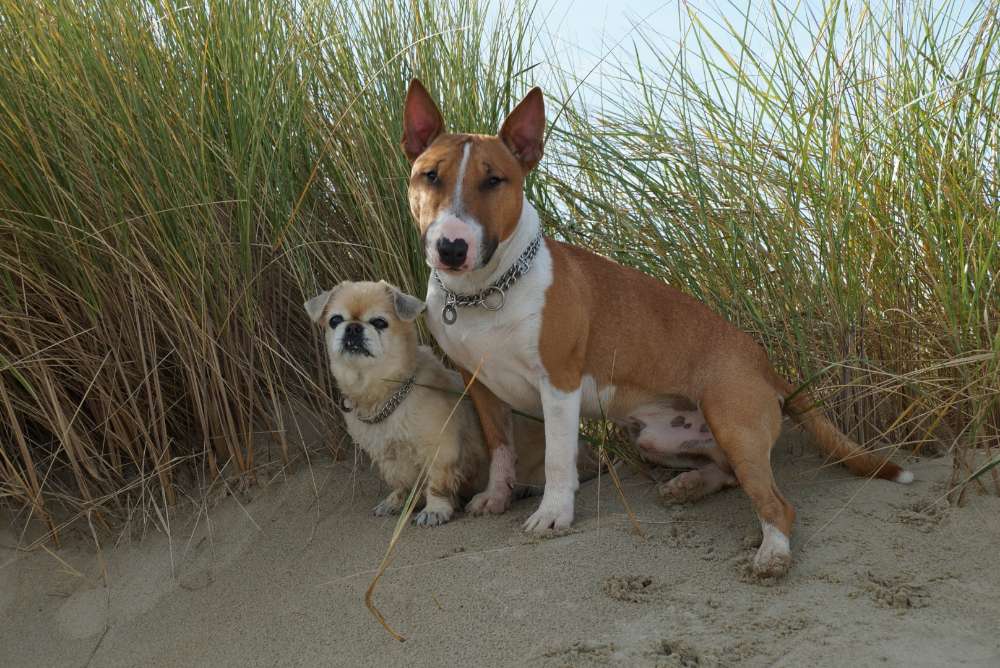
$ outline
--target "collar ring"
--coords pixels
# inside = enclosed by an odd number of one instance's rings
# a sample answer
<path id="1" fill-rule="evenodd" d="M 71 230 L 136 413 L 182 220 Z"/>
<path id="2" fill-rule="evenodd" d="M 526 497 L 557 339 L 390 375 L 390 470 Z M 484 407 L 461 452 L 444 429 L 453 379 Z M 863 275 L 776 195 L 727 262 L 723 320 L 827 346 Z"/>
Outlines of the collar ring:
<path id="1" fill-rule="evenodd" d="M 482 295 L 482 307 L 487 310 L 492 311 L 498 311 L 502 309 L 505 303 L 505 293 L 500 287 L 493 285 L 486 289 Z"/>

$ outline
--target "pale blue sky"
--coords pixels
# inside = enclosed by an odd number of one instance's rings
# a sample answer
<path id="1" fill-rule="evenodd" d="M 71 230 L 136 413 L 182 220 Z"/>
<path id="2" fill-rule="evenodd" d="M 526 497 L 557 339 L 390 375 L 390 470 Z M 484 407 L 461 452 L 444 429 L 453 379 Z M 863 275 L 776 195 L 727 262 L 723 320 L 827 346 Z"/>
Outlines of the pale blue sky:
<path id="1" fill-rule="evenodd" d="M 537 0 L 538 11 L 550 17 L 550 26 L 558 29 L 559 35 L 566 41 L 585 50 L 598 49 L 602 41 L 609 45 L 626 36 L 635 25 L 640 23 L 660 33 L 664 39 L 676 41 L 681 37 L 680 27 L 687 12 L 696 14 L 709 24 L 726 19 L 737 25 L 743 24 L 743 14 L 749 15 L 754 23 L 764 21 L 770 12 L 770 2 L 757 0 L 615 0 L 608 2 L 601 0 Z M 829 0 L 785 0 L 774 4 L 802 16 L 818 16 Z M 915 0 L 870 0 L 869 4 L 876 13 L 884 9 L 903 8 L 904 12 L 920 3 Z M 942 2 L 930 2 L 935 6 L 952 4 L 963 9 L 960 13 L 965 15 L 981 2 L 974 0 L 946 0 Z M 862 2 L 847 2 L 859 10 Z"/>
<path id="2" fill-rule="evenodd" d="M 730 30 L 743 34 L 749 16 L 750 26 L 744 35 L 764 62 L 771 60 L 769 50 L 775 42 L 774 36 L 765 37 L 757 31 L 773 31 L 772 2 L 757 0 L 559 0 L 536 0 L 536 22 L 547 27 L 553 39 L 542 42 L 554 45 L 558 52 L 549 62 L 569 66 L 578 77 L 587 76 L 587 85 L 605 90 L 603 94 L 581 91 L 584 100 L 594 104 L 614 89 L 616 64 L 635 74 L 637 57 L 654 76 L 663 71 L 650 49 L 641 43 L 640 33 L 632 29 L 640 24 L 644 35 L 655 40 L 660 54 L 676 53 L 694 14 L 729 53 L 737 54 L 741 51 L 736 40 L 726 33 Z M 903 21 L 913 20 L 916 6 L 930 7 L 932 13 L 951 6 L 951 21 L 939 21 L 940 16 L 926 17 L 947 33 L 956 33 L 960 21 L 967 19 L 971 12 L 988 0 L 868 0 L 847 2 L 852 22 L 860 18 L 862 6 L 867 4 L 880 18 L 901 16 Z M 822 13 L 829 0 L 776 0 L 773 4 L 785 16 L 797 16 L 791 38 L 808 54 L 815 39 L 815 27 L 822 22 Z M 701 71 L 696 58 L 688 61 L 686 69 L 692 73 Z M 846 38 L 843 22 L 839 21 L 838 40 Z M 693 40 L 688 36 L 688 49 L 693 48 Z M 718 52 L 713 50 L 712 57 L 719 58 Z"/>
<path id="3" fill-rule="evenodd" d="M 634 25 L 641 23 L 662 32 L 668 37 L 677 38 L 677 14 L 679 9 L 677 0 L 622 0 L 610 3 L 598 0 L 539 0 L 539 9 L 548 14 L 552 21 L 551 26 L 558 27 L 561 38 L 582 48 L 598 47 L 603 43 L 611 45 L 628 34 Z"/>
<path id="4" fill-rule="evenodd" d="M 643 40 L 650 39 L 661 56 L 677 53 L 691 25 L 691 14 L 695 14 L 729 52 L 736 53 L 740 50 L 735 41 L 727 36 L 726 21 L 740 31 L 746 22 L 744 15 L 751 6 L 749 16 L 752 24 L 765 25 L 770 3 L 746 0 L 620 0 L 609 2 L 598 0 L 536 0 L 536 23 L 547 27 L 552 40 L 543 40 L 547 49 L 556 48 L 557 54 L 546 53 L 546 65 L 557 62 L 564 67 L 569 67 L 577 77 L 586 77 L 587 84 L 575 94 L 593 107 L 616 99 L 617 73 L 621 68 L 629 72 L 627 79 L 636 80 L 637 59 L 652 77 L 663 74 L 664 68 L 653 51 Z M 810 7 L 823 1 L 793 0 L 789 4 L 789 15 L 795 9 L 804 19 L 810 12 Z M 691 73 L 702 71 L 696 59 L 691 59 L 685 68 Z M 807 31 L 801 30 L 802 39 L 811 39 Z M 544 78 L 544 67 L 535 74 Z"/>

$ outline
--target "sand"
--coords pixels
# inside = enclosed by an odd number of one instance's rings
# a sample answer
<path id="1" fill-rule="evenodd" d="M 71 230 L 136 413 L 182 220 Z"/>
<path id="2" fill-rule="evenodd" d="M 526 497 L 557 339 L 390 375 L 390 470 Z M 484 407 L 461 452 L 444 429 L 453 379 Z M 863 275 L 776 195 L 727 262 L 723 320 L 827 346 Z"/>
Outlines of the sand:
<path id="1" fill-rule="evenodd" d="M 439 529 L 406 528 L 393 564 L 376 591 L 376 603 L 407 642 L 394 641 L 366 610 L 362 599 L 395 525 L 369 515 L 383 488 L 364 465 L 320 459 L 203 512 L 180 508 L 169 515 L 170 536 L 150 527 L 142 541 L 103 536 L 99 552 L 88 530 L 68 537 L 60 550 L 15 551 L 18 534 L 0 531 L 0 657 L 4 666 L 250 665 L 407 666 L 475 665 L 602 666 L 817 665 L 1000 666 L 1000 498 L 972 494 L 965 508 L 940 503 L 950 464 L 945 458 L 910 462 L 918 478 L 910 487 L 853 478 L 841 467 L 828 466 L 793 434 L 781 439 L 775 451 L 776 480 L 799 511 L 791 575 L 776 583 L 757 583 L 746 571 L 757 534 L 748 501 L 740 490 L 729 490 L 687 507 L 662 507 L 653 482 L 640 474 L 626 474 L 622 484 L 646 536 L 635 535 L 608 475 L 580 487 L 575 529 L 561 536 L 534 540 L 519 529 L 538 499 L 521 500 L 503 517 L 458 519 Z"/>

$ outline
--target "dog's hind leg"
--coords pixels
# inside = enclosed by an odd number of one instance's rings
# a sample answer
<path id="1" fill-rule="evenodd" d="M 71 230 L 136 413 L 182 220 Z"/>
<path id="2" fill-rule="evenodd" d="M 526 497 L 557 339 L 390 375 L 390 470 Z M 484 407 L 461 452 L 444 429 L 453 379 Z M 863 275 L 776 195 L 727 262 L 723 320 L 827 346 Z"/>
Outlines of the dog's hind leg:
<path id="1" fill-rule="evenodd" d="M 695 468 L 678 475 L 657 487 L 661 498 L 668 503 L 682 503 L 691 502 L 730 486 L 735 486 L 737 482 L 723 452 L 714 439 L 703 413 L 694 404 L 684 409 L 661 401 L 638 407 L 630 416 L 630 422 L 635 432 L 633 438 L 643 458 L 653 463 L 670 467 Z"/>
<path id="2" fill-rule="evenodd" d="M 757 382 L 751 379 L 736 383 L 731 382 L 707 392 L 702 397 L 701 407 L 715 438 L 733 469 L 740 484 L 749 497 L 761 523 L 763 540 L 752 562 L 753 571 L 759 576 L 776 577 L 786 573 L 791 563 L 789 539 L 796 512 L 778 490 L 774 480 L 770 462 L 770 451 L 780 432 L 781 424 L 781 412 L 778 395 L 765 381 Z"/>
<path id="3" fill-rule="evenodd" d="M 662 500 L 667 503 L 683 503 L 692 502 L 725 488 L 737 485 L 737 480 L 731 471 L 710 461 L 703 466 L 694 470 L 683 472 L 666 482 L 659 485 L 658 492 Z"/>

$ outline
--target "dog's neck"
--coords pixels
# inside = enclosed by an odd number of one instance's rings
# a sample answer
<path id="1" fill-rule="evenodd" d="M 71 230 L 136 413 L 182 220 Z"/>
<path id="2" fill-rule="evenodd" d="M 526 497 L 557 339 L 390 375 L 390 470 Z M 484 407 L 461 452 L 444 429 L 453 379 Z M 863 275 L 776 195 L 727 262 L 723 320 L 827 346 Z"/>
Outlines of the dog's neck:
<path id="1" fill-rule="evenodd" d="M 375 369 L 361 369 L 352 365 L 338 364 L 332 366 L 333 373 L 342 396 L 350 401 L 354 408 L 363 414 L 369 415 L 379 410 L 390 396 L 399 389 L 404 382 L 414 375 L 417 365 L 416 358 L 417 352 L 416 347 L 402 364 Z"/>
<path id="2" fill-rule="evenodd" d="M 490 260 L 486 265 L 478 269 L 457 275 L 444 271 L 439 271 L 438 274 L 447 289 L 458 294 L 475 294 L 491 285 L 514 264 L 538 234 L 541 226 L 537 212 L 526 196 L 523 198 L 521 214 L 514 232 L 509 238 L 500 243 Z"/>

